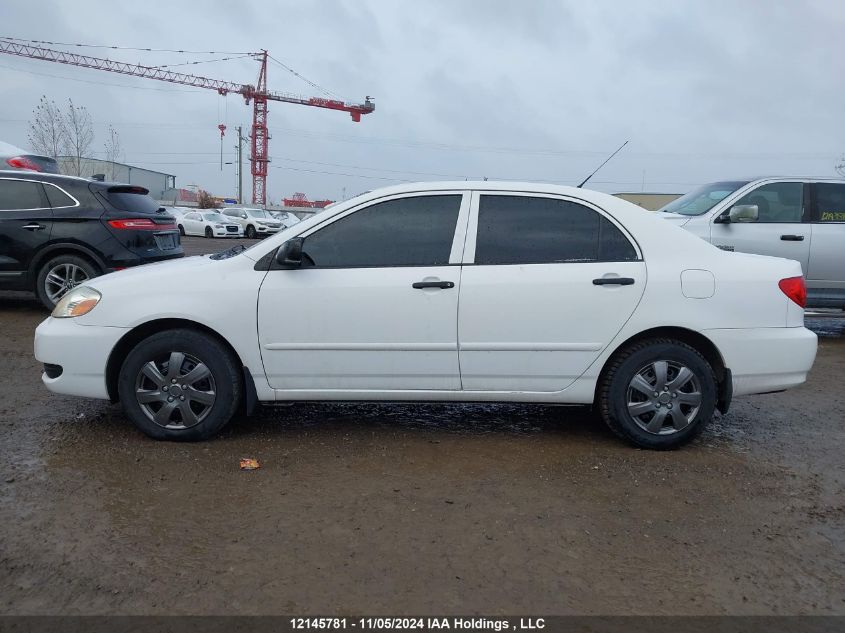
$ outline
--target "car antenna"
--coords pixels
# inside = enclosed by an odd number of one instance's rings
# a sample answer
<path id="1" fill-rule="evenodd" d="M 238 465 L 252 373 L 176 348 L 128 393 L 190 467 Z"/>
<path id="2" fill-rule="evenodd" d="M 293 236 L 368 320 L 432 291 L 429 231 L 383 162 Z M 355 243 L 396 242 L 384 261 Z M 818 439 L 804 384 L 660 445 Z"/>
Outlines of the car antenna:
<path id="1" fill-rule="evenodd" d="M 581 189 L 592 177 L 594 175 L 608 162 L 627 145 L 629 141 L 627 140 L 615 151 L 603 162 L 586 178 L 576 187 Z"/>

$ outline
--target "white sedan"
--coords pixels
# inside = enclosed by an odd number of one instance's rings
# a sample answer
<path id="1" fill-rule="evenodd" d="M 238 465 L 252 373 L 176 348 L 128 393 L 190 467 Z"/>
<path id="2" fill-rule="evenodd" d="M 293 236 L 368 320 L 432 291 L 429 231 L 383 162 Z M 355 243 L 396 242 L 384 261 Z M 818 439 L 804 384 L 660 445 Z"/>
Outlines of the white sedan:
<path id="1" fill-rule="evenodd" d="M 239 411 L 252 412 L 257 402 L 308 400 L 503 401 L 592 405 L 615 433 L 641 447 L 661 449 L 679 446 L 697 436 L 717 409 L 726 413 L 732 397 L 781 390 L 803 383 L 816 357 L 817 337 L 803 326 L 804 282 L 797 261 L 725 252 L 621 199 L 582 189 L 525 183 L 496 183 L 487 181 L 404 185 L 378 190 L 337 205 L 243 251 L 238 246 L 215 256 L 192 257 L 97 277 L 68 293 L 36 331 L 35 354 L 44 365 L 43 383 L 53 392 L 120 401 L 129 419 L 143 432 L 157 439 L 196 440 L 212 437 Z"/>
<path id="2" fill-rule="evenodd" d="M 200 210 L 188 212 L 177 218 L 178 227 L 182 235 L 193 235 L 204 236 L 208 238 L 219 237 L 243 237 L 243 230 L 241 226 L 220 213 Z"/>

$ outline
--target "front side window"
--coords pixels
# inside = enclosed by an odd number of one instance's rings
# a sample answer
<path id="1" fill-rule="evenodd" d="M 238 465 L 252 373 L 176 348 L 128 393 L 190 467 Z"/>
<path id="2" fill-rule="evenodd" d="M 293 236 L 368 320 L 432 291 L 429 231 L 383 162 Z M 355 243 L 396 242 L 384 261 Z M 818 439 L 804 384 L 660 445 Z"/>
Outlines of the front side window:
<path id="1" fill-rule="evenodd" d="M 758 223 L 797 223 L 802 221 L 803 213 L 803 184 L 798 182 L 784 182 L 762 185 L 741 198 L 733 205 L 756 205 L 758 210 Z"/>
<path id="2" fill-rule="evenodd" d="M 431 266 L 448 264 L 461 203 L 462 195 L 436 195 L 403 198 L 377 203 L 354 212 L 335 221 L 305 238 L 303 246 L 304 261 L 310 265 L 322 267 L 370 267 Z"/>
<path id="3" fill-rule="evenodd" d="M 821 183 L 815 184 L 816 192 L 817 221 L 824 223 L 835 222 L 845 222 L 845 184 Z"/>
<path id="4" fill-rule="evenodd" d="M 39 209 L 46 206 L 42 199 L 41 190 L 41 183 L 32 181 L 10 180 L 0 179 L 0 210 L 16 210 Z"/>
<path id="5" fill-rule="evenodd" d="M 637 261 L 636 250 L 626 236 L 609 220 L 594 210 L 576 202 L 539 197 L 496 195 L 482 195 L 479 203 L 475 263 L 486 265 L 613 261 Z"/>

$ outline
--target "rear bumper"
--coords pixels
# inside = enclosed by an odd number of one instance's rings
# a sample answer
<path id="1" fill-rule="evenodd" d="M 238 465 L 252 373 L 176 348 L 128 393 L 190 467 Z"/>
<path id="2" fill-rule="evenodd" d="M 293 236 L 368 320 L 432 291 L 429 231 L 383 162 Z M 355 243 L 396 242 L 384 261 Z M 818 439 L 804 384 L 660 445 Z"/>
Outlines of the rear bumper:
<path id="1" fill-rule="evenodd" d="M 36 359 L 43 364 L 61 367 L 61 374 L 51 379 L 46 373 L 42 373 L 42 381 L 50 391 L 56 393 L 104 399 L 109 399 L 106 383 L 106 367 L 109 356 L 114 347 L 120 339 L 130 329 L 126 328 L 81 325 L 74 319 L 57 319 L 50 317 L 38 326 L 35 333 L 34 350 Z"/>
<path id="2" fill-rule="evenodd" d="M 779 328 L 722 329 L 704 330 L 703 334 L 712 340 L 722 354 L 726 367 L 731 370 L 733 395 L 737 396 L 783 390 L 804 383 L 814 361 L 817 349 L 817 335 L 803 327 Z"/>

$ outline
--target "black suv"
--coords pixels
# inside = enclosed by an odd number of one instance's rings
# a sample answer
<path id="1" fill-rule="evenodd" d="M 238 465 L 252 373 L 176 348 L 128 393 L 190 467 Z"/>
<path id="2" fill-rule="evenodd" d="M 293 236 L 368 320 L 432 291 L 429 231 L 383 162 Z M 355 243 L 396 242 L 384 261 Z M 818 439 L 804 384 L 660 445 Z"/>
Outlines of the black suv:
<path id="1" fill-rule="evenodd" d="M 67 176 L 21 171 L 0 171 L 0 290 L 33 290 L 50 310 L 65 292 L 89 278 L 128 267 L 183 256 L 179 233 L 174 219 L 148 195 L 148 190 L 138 186 L 96 181 Z"/>

